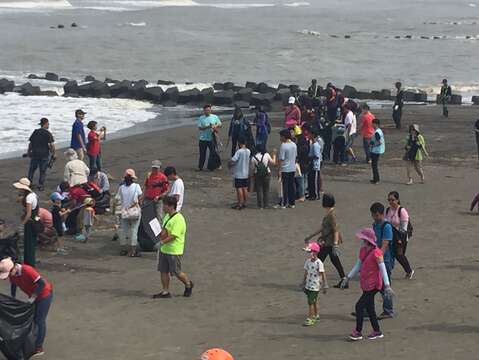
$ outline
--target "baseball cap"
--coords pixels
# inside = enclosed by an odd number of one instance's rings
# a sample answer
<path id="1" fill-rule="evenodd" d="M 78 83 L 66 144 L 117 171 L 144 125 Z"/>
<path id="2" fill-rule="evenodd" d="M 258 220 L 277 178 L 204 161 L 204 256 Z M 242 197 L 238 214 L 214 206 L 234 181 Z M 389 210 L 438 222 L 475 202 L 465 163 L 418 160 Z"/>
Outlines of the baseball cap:
<path id="1" fill-rule="evenodd" d="M 83 111 L 84 110 L 78 109 L 75 111 L 75 115 L 83 115 L 87 113 Z"/>
<path id="2" fill-rule="evenodd" d="M 296 100 L 295 97 L 289 97 L 288 102 L 290 104 L 295 104 Z"/>
<path id="3" fill-rule="evenodd" d="M 153 160 L 151 166 L 152 168 L 156 168 L 160 169 L 162 165 L 162 162 L 159 160 Z"/>
<path id="4" fill-rule="evenodd" d="M 6 258 L 0 261 L 0 279 L 3 280 L 7 279 L 9 276 L 10 272 L 14 266 L 14 264 L 11 258 Z"/>
<path id="5" fill-rule="evenodd" d="M 316 242 L 311 242 L 313 243 L 309 243 L 309 246 L 308 244 L 307 248 L 309 252 L 318 253 L 320 252 L 320 245 Z"/>

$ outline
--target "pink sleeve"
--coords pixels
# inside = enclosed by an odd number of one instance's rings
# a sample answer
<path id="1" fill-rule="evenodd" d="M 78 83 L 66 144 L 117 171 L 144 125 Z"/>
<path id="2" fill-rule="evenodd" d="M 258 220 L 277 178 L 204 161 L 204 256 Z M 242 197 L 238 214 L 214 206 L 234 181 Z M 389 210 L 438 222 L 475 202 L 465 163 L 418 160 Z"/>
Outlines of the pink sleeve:
<path id="1" fill-rule="evenodd" d="M 401 211 L 401 213 L 399 215 L 400 221 L 407 222 L 409 222 L 409 216 L 408 212 L 406 208 L 402 208 Z"/>

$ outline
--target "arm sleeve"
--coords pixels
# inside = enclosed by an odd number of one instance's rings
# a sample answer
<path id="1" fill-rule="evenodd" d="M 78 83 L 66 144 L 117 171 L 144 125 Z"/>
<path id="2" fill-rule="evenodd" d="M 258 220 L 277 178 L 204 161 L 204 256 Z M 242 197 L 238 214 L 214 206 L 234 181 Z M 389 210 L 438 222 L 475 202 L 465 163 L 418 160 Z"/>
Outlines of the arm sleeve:
<path id="1" fill-rule="evenodd" d="M 352 269 L 347 276 L 348 279 L 351 279 L 360 271 L 362 263 L 361 264 L 361 260 L 358 259 L 356 263 L 353 267 Z"/>
<path id="2" fill-rule="evenodd" d="M 392 241 L 393 237 L 392 225 L 390 224 L 386 224 L 384 227 L 382 239 L 384 242 L 384 240 L 388 241 Z"/>
<path id="3" fill-rule="evenodd" d="M 400 225 L 400 230 L 406 232 L 407 230 L 409 220 L 409 216 L 407 211 L 405 208 L 401 208 L 401 211 L 399 215 Z"/>
<path id="4" fill-rule="evenodd" d="M 386 287 L 390 286 L 389 278 L 387 272 L 386 267 L 383 261 L 381 261 L 378 265 L 382 276 L 383 282 Z"/>

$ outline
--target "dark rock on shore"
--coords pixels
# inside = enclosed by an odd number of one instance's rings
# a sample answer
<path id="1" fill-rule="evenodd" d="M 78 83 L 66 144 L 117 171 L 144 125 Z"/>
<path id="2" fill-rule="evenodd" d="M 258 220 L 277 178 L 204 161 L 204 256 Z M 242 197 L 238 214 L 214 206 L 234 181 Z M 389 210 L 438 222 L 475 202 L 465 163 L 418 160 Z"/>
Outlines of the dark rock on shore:
<path id="1" fill-rule="evenodd" d="M 343 95 L 346 97 L 350 98 L 354 98 L 356 97 L 358 92 L 357 91 L 354 87 L 349 85 L 345 85 L 342 91 Z"/>
<path id="2" fill-rule="evenodd" d="M 72 29 L 73 28 L 79 27 L 78 26 L 74 21 L 71 25 Z"/>
<path id="3" fill-rule="evenodd" d="M 123 80 L 123 81 L 115 83 L 108 89 L 110 89 L 110 93 L 112 97 L 120 97 L 121 94 L 123 97 L 128 95 L 133 86 L 132 82 L 127 80 Z"/>
<path id="4" fill-rule="evenodd" d="M 89 75 L 85 77 L 84 80 L 86 82 L 92 82 L 96 80 L 94 76 Z"/>
<path id="5" fill-rule="evenodd" d="M 371 91 L 370 95 L 372 96 L 369 98 L 376 100 L 391 100 L 391 91 L 387 89 L 382 89 L 384 90 L 376 91 Z"/>
<path id="6" fill-rule="evenodd" d="M 249 103 L 251 99 L 253 91 L 251 88 L 241 88 L 235 95 L 235 100 L 240 101 L 247 102 Z"/>
<path id="7" fill-rule="evenodd" d="M 33 74 L 29 74 L 27 78 L 30 79 L 41 79 L 41 77 L 37 76 L 39 75 Z"/>
<path id="8" fill-rule="evenodd" d="M 450 98 L 449 104 L 454 105 L 461 105 L 462 103 L 462 96 L 460 95 L 455 94 L 451 95 L 451 100 Z M 436 98 L 436 103 L 438 104 L 442 104 L 441 99 L 439 93 Z"/>
<path id="9" fill-rule="evenodd" d="M 232 82 L 227 82 L 223 83 L 223 89 L 226 90 L 234 90 L 235 86 L 236 85 Z"/>
<path id="10" fill-rule="evenodd" d="M 40 87 L 31 85 L 30 83 L 26 83 L 18 87 L 18 89 L 17 89 L 20 94 L 26 96 L 34 96 L 41 95 L 41 91 Z"/>
<path id="11" fill-rule="evenodd" d="M 214 90 L 211 86 L 210 88 L 206 88 L 202 90 L 201 89 L 201 94 L 203 101 L 204 104 L 210 104 L 213 102 L 214 94 Z"/>
<path id="12" fill-rule="evenodd" d="M 422 91 L 418 91 L 415 95 L 414 101 L 419 102 L 426 102 L 428 101 L 428 97 L 426 92 Z"/>
<path id="13" fill-rule="evenodd" d="M 164 93 L 163 89 L 160 87 L 151 87 L 147 88 L 144 88 L 143 93 L 143 99 L 151 101 L 155 103 L 161 103 Z"/>
<path id="14" fill-rule="evenodd" d="M 226 91 L 221 91 L 214 93 L 213 98 L 213 104 L 216 105 L 230 105 L 233 103 L 235 94 L 232 90 L 224 90 Z"/>
<path id="15" fill-rule="evenodd" d="M 144 100 L 145 98 L 146 84 L 147 84 L 146 80 L 145 82 L 141 81 L 134 82 L 131 87 L 129 91 L 131 98 L 139 100 Z"/>
<path id="16" fill-rule="evenodd" d="M 224 90 L 224 85 L 223 83 L 219 83 L 217 82 L 213 84 L 213 89 L 217 91 Z"/>
<path id="17" fill-rule="evenodd" d="M 250 104 L 253 106 L 260 106 L 269 107 L 274 101 L 276 94 L 271 92 L 269 93 L 265 93 L 253 94 L 251 100 Z"/>
<path id="18" fill-rule="evenodd" d="M 46 90 L 44 91 L 40 91 L 40 95 L 45 96 L 52 96 L 50 97 L 58 96 L 58 93 L 55 91 L 50 90 Z"/>
<path id="19" fill-rule="evenodd" d="M 357 91 L 355 98 L 360 100 L 364 100 L 371 99 L 371 94 L 369 92 L 361 91 Z"/>
<path id="20" fill-rule="evenodd" d="M 62 24 L 60 24 L 56 27 L 59 29 L 63 29 L 65 26 Z"/>
<path id="21" fill-rule="evenodd" d="M 245 87 L 254 90 L 252 91 L 256 91 L 256 90 L 258 86 L 259 85 L 255 82 L 247 81 L 245 85 Z"/>
<path id="22" fill-rule="evenodd" d="M 73 80 L 72 81 L 68 81 L 64 86 L 64 96 L 67 97 L 74 97 L 79 96 L 78 93 L 78 85 L 77 81 Z"/>
<path id="23" fill-rule="evenodd" d="M 6 92 L 12 92 L 15 87 L 15 83 L 14 82 L 4 78 L 0 79 L 0 94 L 2 94 Z"/>
<path id="24" fill-rule="evenodd" d="M 262 94 L 271 93 L 273 93 L 277 90 L 271 87 L 267 84 L 263 82 L 262 82 L 258 84 L 256 91 Z"/>
<path id="25" fill-rule="evenodd" d="M 201 102 L 202 100 L 202 96 L 200 91 L 196 88 L 193 89 L 180 92 L 179 91 L 178 98 L 178 103 L 181 104 L 196 104 Z"/>
<path id="26" fill-rule="evenodd" d="M 275 100 L 279 101 L 283 104 L 287 104 L 289 97 L 292 95 L 290 89 L 288 88 L 282 88 L 278 90 L 277 91 L 275 95 Z"/>
<path id="27" fill-rule="evenodd" d="M 100 81 L 95 80 L 90 83 L 78 86 L 78 94 L 82 97 L 91 97 L 106 98 L 111 97 L 110 90 L 109 86 L 106 84 Z"/>
<path id="28" fill-rule="evenodd" d="M 107 77 L 106 79 L 105 77 L 104 83 L 111 84 L 117 84 L 121 82 L 122 81 L 112 79 Z"/>
<path id="29" fill-rule="evenodd" d="M 285 89 L 289 89 L 289 85 L 284 84 L 280 83 L 277 88 L 277 90 Z"/>
<path id="30" fill-rule="evenodd" d="M 70 81 L 68 78 L 62 77 L 58 80 L 61 82 L 66 82 Z"/>
<path id="31" fill-rule="evenodd" d="M 472 103 L 475 105 L 479 105 L 479 96 L 473 96 L 472 99 Z"/>
<path id="32" fill-rule="evenodd" d="M 178 101 L 179 91 L 177 87 L 170 87 L 172 88 L 168 88 L 164 93 L 164 101 L 175 102 L 175 103 Z"/>
<path id="33" fill-rule="evenodd" d="M 234 104 L 235 107 L 238 107 L 244 109 L 249 109 L 250 107 L 250 103 L 246 101 L 235 101 Z"/>
<path id="34" fill-rule="evenodd" d="M 289 88 L 293 95 L 294 94 L 298 94 L 301 90 L 300 86 L 298 85 L 293 85 L 295 84 L 291 85 L 290 84 Z"/>
<path id="35" fill-rule="evenodd" d="M 59 76 L 56 74 L 51 72 L 47 72 L 45 75 L 45 79 L 49 81 L 59 81 Z"/>
<path id="36" fill-rule="evenodd" d="M 173 85 L 176 83 L 172 81 L 162 80 L 158 80 L 157 83 L 157 85 L 163 85 L 168 86 Z"/>

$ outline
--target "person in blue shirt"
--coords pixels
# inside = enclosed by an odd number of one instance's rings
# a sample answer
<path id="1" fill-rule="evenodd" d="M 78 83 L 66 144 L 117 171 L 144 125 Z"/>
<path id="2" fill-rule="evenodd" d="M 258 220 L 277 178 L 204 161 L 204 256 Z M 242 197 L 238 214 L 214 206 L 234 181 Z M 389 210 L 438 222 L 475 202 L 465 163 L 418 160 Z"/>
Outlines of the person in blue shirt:
<path id="1" fill-rule="evenodd" d="M 314 141 L 310 147 L 309 152 L 309 157 L 311 161 L 311 165 L 310 169 L 308 173 L 308 200 L 319 200 L 322 190 L 322 182 L 320 170 L 321 170 L 322 152 L 324 147 L 324 143 L 322 139 L 317 132 L 313 132 Z"/>
<path id="2" fill-rule="evenodd" d="M 84 126 L 83 122 L 86 114 L 84 111 L 79 109 L 75 111 L 75 115 L 76 119 L 72 126 L 72 132 L 70 148 L 74 149 L 77 153 L 78 159 L 83 161 L 85 156 L 86 148 L 86 139 L 84 130 Z"/>
<path id="3" fill-rule="evenodd" d="M 199 171 L 202 171 L 205 163 L 207 150 L 209 149 L 210 155 L 215 151 L 215 138 L 214 133 L 218 132 L 218 131 L 222 124 L 220 120 L 216 115 L 212 114 L 212 110 L 211 105 L 208 104 L 203 107 L 203 115 L 200 116 L 198 120 L 199 138 L 199 150 L 200 154 L 198 167 Z"/>
<path id="4" fill-rule="evenodd" d="M 391 274 L 394 266 L 393 243 L 393 229 L 391 224 L 385 220 L 385 208 L 383 204 L 376 202 L 371 205 L 370 209 L 371 215 L 374 221 L 373 227 L 376 237 L 377 246 L 382 250 L 383 254 L 384 262 L 389 280 L 391 283 Z M 383 299 L 383 313 L 377 318 L 382 319 L 391 318 L 394 316 L 392 296 L 385 296 L 384 287 L 381 291 Z"/>
<path id="5" fill-rule="evenodd" d="M 375 130 L 374 134 L 370 142 L 371 167 L 372 167 L 373 178 L 370 182 L 373 184 L 379 184 L 380 180 L 379 170 L 378 165 L 380 156 L 385 153 L 385 142 L 384 135 L 380 127 L 380 123 L 379 119 L 375 119 L 371 122 Z"/>

